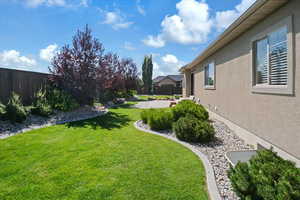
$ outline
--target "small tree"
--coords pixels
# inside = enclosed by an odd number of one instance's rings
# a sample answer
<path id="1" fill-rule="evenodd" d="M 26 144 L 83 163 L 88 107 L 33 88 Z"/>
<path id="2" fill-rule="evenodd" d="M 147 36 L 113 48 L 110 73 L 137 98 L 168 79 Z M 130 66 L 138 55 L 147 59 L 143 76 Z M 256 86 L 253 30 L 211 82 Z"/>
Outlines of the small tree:
<path id="1" fill-rule="evenodd" d="M 96 77 L 97 69 L 99 62 L 103 57 L 104 49 L 102 44 L 96 39 L 92 37 L 91 30 L 87 25 L 83 31 L 78 31 L 76 35 L 73 38 L 72 46 L 66 45 L 62 48 L 60 52 L 55 56 L 52 62 L 52 68 L 48 68 L 52 74 L 51 79 L 53 81 L 54 85 L 60 88 L 69 92 L 81 105 L 86 104 L 92 104 L 96 94 Z"/>
<path id="2" fill-rule="evenodd" d="M 144 84 L 144 88 L 146 93 L 150 94 L 152 90 L 152 80 L 153 70 L 152 55 L 148 56 L 145 56 L 142 68 L 142 79 Z"/>
<path id="3" fill-rule="evenodd" d="M 63 47 L 59 53 L 54 58 L 52 62 L 52 68 L 49 69 L 52 74 L 51 79 L 55 86 L 68 92 L 82 105 L 87 104 L 92 104 L 96 98 L 100 99 L 103 102 L 111 100 L 116 96 L 115 94 L 119 92 L 128 92 L 129 90 L 136 89 L 138 75 L 135 63 L 130 59 L 120 59 L 118 55 L 111 53 L 104 53 L 104 47 L 98 40 L 92 37 L 91 31 L 87 25 L 83 31 L 78 31 L 76 35 L 73 38 L 73 42 L 71 48 L 67 45 Z"/>

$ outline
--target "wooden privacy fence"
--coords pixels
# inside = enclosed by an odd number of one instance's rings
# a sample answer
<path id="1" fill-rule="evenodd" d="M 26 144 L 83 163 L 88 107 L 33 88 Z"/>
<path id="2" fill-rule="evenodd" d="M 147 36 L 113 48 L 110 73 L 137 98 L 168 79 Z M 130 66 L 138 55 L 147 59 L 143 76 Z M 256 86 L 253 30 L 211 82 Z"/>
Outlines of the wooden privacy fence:
<path id="1" fill-rule="evenodd" d="M 154 94 L 157 95 L 181 95 L 182 93 L 182 88 L 180 87 L 176 87 L 173 85 L 161 85 L 163 86 L 158 86 L 154 87 Z"/>
<path id="2" fill-rule="evenodd" d="M 49 74 L 43 73 L 33 72 L 23 71 L 12 69 L 10 69 L 0 68 L 0 101 L 5 104 L 8 100 L 10 96 L 13 91 L 20 95 L 22 98 L 24 104 L 30 104 L 36 92 L 47 83 L 48 78 Z"/>

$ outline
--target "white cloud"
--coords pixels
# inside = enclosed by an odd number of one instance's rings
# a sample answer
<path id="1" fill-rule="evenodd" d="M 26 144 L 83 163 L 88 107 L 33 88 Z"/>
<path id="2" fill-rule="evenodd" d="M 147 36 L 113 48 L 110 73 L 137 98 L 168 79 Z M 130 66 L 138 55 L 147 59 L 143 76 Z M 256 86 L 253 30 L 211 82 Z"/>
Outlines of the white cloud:
<path id="1" fill-rule="evenodd" d="M 231 10 L 222 11 L 216 12 L 215 23 L 216 28 L 220 31 L 226 28 L 230 25 L 250 7 L 256 0 L 242 0 L 241 3 L 236 6 L 235 9 Z"/>
<path id="2" fill-rule="evenodd" d="M 182 61 L 180 61 L 175 55 L 169 54 L 167 54 L 161 57 L 153 58 L 153 71 L 154 77 L 162 75 L 165 75 L 178 74 L 178 70 L 186 63 Z"/>
<path id="3" fill-rule="evenodd" d="M 33 59 L 25 56 L 21 56 L 20 52 L 19 52 L 15 50 L 10 50 L 6 51 L 0 52 L 0 66 L 4 67 L 21 68 L 31 67 L 36 66 L 36 61 Z"/>
<path id="4" fill-rule="evenodd" d="M 44 5 L 45 6 L 52 7 L 56 6 L 61 7 L 67 7 L 71 8 L 82 7 L 88 7 L 88 1 L 90 0 L 15 0 L 24 3 L 29 7 L 36 8 L 36 7 Z"/>
<path id="5" fill-rule="evenodd" d="M 147 45 L 147 46 L 156 47 L 154 48 L 159 48 L 165 46 L 165 41 L 162 37 L 161 35 L 155 36 L 157 37 L 150 35 L 145 39 L 141 41 L 145 42 L 143 43 Z"/>
<path id="6" fill-rule="evenodd" d="M 157 41 L 154 39 L 160 39 L 159 45 L 156 45 L 156 47 L 163 47 L 167 41 L 175 42 L 182 44 L 193 44 L 202 43 L 207 41 L 208 34 L 210 33 L 213 26 L 213 22 L 210 18 L 209 13 L 209 8 L 208 4 L 203 1 L 191 0 L 182 0 L 175 5 L 178 11 L 178 14 L 170 16 L 165 17 L 161 24 L 162 29 L 161 33 L 156 36 L 148 36 L 148 38 L 144 40 L 145 45 L 153 46 L 153 41 Z"/>
<path id="7" fill-rule="evenodd" d="M 36 7 L 41 5 L 54 6 L 65 6 L 67 5 L 65 1 L 66 0 L 26 0 L 26 5 L 30 7 Z"/>
<path id="8" fill-rule="evenodd" d="M 125 17 L 118 11 L 112 12 L 100 10 L 103 12 L 104 12 L 105 18 L 103 22 L 103 24 L 107 24 L 112 26 L 114 30 L 129 28 L 133 23 L 134 22 L 127 21 Z"/>
<path id="9" fill-rule="evenodd" d="M 141 0 L 137 0 L 136 2 L 137 6 L 137 10 L 141 15 L 145 16 L 146 15 L 146 11 L 145 10 L 141 4 Z"/>
<path id="10" fill-rule="evenodd" d="M 79 4 L 79 5 L 84 7 L 88 7 L 88 1 L 90 0 L 81 0 Z"/>
<path id="11" fill-rule="evenodd" d="M 220 31 L 227 27 L 255 2 L 255 0 L 242 0 L 233 10 L 217 11 L 214 17 L 210 12 L 211 11 L 208 4 L 203 0 L 182 0 L 175 5 L 179 13 L 169 16 L 168 14 L 161 23 L 162 30 L 157 36 L 149 35 L 142 41 L 148 46 L 159 48 L 164 46 L 168 42 L 173 42 L 186 45 L 191 44 L 199 44 L 207 42 L 209 35 L 212 31 L 216 29 Z"/>
<path id="12" fill-rule="evenodd" d="M 177 64 L 179 62 L 176 56 L 172 55 L 173 54 L 168 54 L 164 56 L 163 55 L 162 60 L 166 63 L 173 64 Z"/>
<path id="13" fill-rule="evenodd" d="M 66 4 L 65 0 L 48 0 L 47 3 L 49 6 L 65 6 Z"/>
<path id="14" fill-rule="evenodd" d="M 130 42 L 126 42 L 124 43 L 124 47 L 127 51 L 128 50 L 132 51 L 136 49 Z"/>
<path id="15" fill-rule="evenodd" d="M 45 48 L 40 50 L 40 54 L 39 55 L 41 59 L 47 61 L 47 62 L 51 62 L 52 59 L 58 51 L 58 46 L 57 44 L 54 44 L 50 45 Z"/>

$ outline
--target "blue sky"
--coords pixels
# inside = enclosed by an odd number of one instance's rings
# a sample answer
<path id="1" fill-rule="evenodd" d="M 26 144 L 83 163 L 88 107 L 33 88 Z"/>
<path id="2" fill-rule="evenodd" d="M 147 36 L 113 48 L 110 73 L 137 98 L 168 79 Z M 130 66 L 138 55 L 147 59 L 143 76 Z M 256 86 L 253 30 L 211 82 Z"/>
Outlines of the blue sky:
<path id="1" fill-rule="evenodd" d="M 256 0 L 0 0 L 0 67 L 13 68 L 34 71 L 47 72 L 50 60 L 63 44 L 69 44 L 77 29 L 81 29 L 87 24 L 92 28 L 94 36 L 102 42 L 108 52 L 116 52 L 122 57 L 132 57 L 140 69 L 144 55 L 152 54 L 154 59 L 154 76 L 168 74 L 176 74 L 181 66 L 191 61 L 207 47 L 214 39 L 252 4 Z"/>

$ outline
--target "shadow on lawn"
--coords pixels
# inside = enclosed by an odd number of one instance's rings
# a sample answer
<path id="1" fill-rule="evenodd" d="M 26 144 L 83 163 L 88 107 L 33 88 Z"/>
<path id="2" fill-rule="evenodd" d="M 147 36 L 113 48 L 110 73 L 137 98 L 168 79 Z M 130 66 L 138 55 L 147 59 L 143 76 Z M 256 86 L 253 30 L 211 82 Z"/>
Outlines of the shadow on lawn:
<path id="1" fill-rule="evenodd" d="M 75 122 L 67 123 L 67 127 L 69 128 L 72 127 L 76 127 L 80 128 L 85 127 L 90 127 L 93 129 L 101 128 L 110 130 L 111 129 L 116 128 L 120 128 L 125 126 L 129 124 L 130 120 L 130 119 L 127 115 L 118 113 L 110 112 L 108 112 L 108 113 L 102 116 L 97 117 L 92 119 L 80 121 Z"/>

